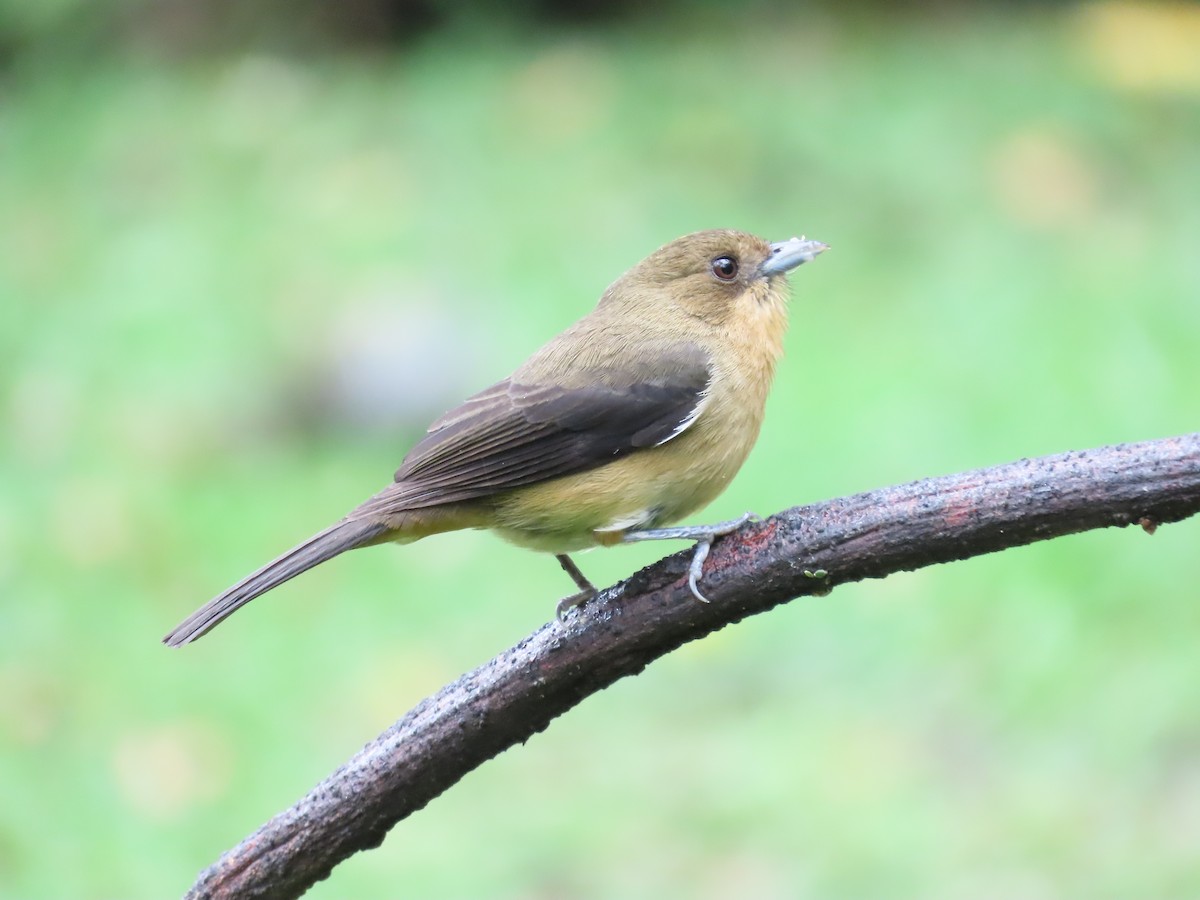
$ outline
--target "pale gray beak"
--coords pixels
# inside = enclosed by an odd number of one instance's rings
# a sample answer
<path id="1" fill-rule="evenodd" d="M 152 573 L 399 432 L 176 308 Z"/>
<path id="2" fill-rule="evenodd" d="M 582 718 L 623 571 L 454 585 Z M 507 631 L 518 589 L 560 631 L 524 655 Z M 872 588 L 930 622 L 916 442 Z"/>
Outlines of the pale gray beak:
<path id="1" fill-rule="evenodd" d="M 766 277 L 770 277 L 786 273 L 800 265 L 810 261 L 829 248 L 825 243 L 800 236 L 784 241 L 770 244 L 770 254 L 760 267 L 760 274 Z"/>

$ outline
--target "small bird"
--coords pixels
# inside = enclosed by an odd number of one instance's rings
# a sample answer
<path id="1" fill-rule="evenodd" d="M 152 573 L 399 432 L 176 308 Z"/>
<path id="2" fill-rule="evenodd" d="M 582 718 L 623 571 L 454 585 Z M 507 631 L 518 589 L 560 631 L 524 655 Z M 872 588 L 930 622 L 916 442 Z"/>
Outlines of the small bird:
<path id="1" fill-rule="evenodd" d="M 799 237 L 773 244 L 738 230 L 707 230 L 681 237 L 660 248 L 609 286 L 594 310 L 538 350 L 509 377 L 475 395 L 437 419 L 404 459 L 391 484 L 335 523 L 242 580 L 195 612 L 162 640 L 171 647 L 195 640 L 254 598 L 346 550 L 386 542 L 408 543 L 433 534 L 465 528 L 487 528 L 517 545 L 554 554 L 580 591 L 559 603 L 559 614 L 597 593 L 567 554 L 594 546 L 655 539 L 684 539 L 698 542 L 688 574 L 692 594 L 704 601 L 698 585 L 711 543 L 753 517 L 708 526 L 665 528 L 711 502 L 733 479 L 757 439 L 787 322 L 787 273 L 829 248 L 824 243 Z"/>

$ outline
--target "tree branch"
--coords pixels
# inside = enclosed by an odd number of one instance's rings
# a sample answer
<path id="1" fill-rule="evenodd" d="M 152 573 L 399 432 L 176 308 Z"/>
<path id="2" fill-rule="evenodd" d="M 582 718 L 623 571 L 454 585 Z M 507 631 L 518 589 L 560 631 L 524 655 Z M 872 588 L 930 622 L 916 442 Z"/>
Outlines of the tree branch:
<path id="1" fill-rule="evenodd" d="M 290 809 L 276 816 L 201 874 L 188 898 L 296 898 L 354 852 L 379 845 L 393 825 L 429 802 L 481 763 L 545 728 L 553 718 L 622 677 L 640 672 L 647 664 L 684 643 L 795 597 L 827 592 L 837 585 L 968 557 L 1094 528 L 1140 524 L 1146 531 L 1200 512 L 1200 435 L 1195 435 L 1054 455 L 941 478 L 934 478 L 787 510 L 718 542 L 705 566 L 704 589 L 712 603 L 699 603 L 688 591 L 686 573 L 690 549 L 666 558 L 610 589 L 562 622 L 553 622 L 418 705 Z"/>

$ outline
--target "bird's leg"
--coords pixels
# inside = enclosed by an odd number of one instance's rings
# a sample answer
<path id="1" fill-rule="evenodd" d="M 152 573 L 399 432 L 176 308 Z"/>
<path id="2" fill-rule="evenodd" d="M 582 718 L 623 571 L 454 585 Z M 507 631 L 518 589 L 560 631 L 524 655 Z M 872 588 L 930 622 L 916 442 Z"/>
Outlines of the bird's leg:
<path id="1" fill-rule="evenodd" d="M 557 603 L 556 613 L 561 620 L 569 609 L 582 605 L 596 596 L 597 590 L 581 571 L 569 556 L 565 554 L 556 554 L 556 558 L 565 572 L 570 576 L 580 591 L 561 600 Z"/>
<path id="2" fill-rule="evenodd" d="M 733 533 L 749 522 L 758 521 L 759 517 L 752 513 L 748 512 L 737 519 L 721 522 L 706 526 L 682 526 L 626 532 L 622 537 L 623 542 L 672 539 L 697 541 L 693 558 L 689 568 L 688 583 L 692 593 L 698 600 L 707 603 L 708 599 L 698 589 L 697 583 L 702 577 L 703 567 L 715 539 Z"/>

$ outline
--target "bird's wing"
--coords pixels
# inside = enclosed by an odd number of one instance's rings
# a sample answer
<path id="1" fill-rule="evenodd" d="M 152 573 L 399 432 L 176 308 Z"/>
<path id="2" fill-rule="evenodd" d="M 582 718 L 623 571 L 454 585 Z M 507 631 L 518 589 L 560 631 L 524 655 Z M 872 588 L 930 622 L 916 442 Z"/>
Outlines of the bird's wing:
<path id="1" fill-rule="evenodd" d="M 391 503 L 403 502 L 408 508 L 474 499 L 595 467 L 634 450 L 661 445 L 686 430 L 700 413 L 711 377 L 709 355 L 693 344 L 656 352 L 653 366 L 642 366 L 643 374 L 631 376 L 618 367 L 574 370 L 568 386 L 552 383 L 523 383 L 521 372 L 479 393 L 438 419 L 410 452 L 395 475 L 396 485 L 387 492 Z"/>

